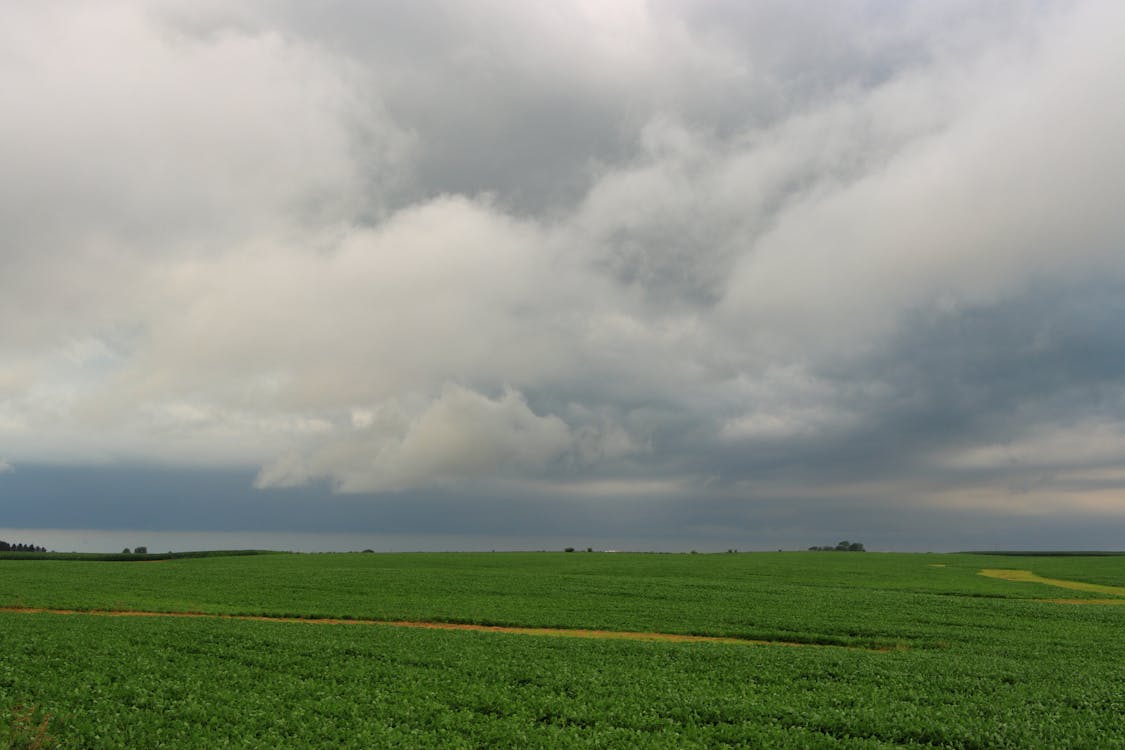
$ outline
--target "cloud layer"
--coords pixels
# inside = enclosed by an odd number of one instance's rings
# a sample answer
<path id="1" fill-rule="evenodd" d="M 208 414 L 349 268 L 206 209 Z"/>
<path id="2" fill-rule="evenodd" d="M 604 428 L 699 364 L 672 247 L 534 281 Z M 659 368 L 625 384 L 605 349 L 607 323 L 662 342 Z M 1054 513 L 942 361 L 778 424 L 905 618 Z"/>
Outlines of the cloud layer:
<path id="1" fill-rule="evenodd" d="M 1125 455 L 1124 218 L 1117 204 L 1125 189 L 1125 55 L 1117 38 L 1125 10 L 1112 3 L 841 3 L 830 9 L 787 3 L 436 3 L 405 7 L 366 3 L 54 2 L 0 10 L 0 82 L 7 104 L 0 125 L 0 453 L 0 472 L 23 463 L 254 467 L 260 489 L 326 480 L 340 493 L 495 491 L 565 497 L 674 496 L 703 517 L 721 503 L 723 523 L 744 523 L 741 511 L 809 501 L 868 507 L 971 509 L 1026 515 L 1077 512 L 1122 517 Z"/>

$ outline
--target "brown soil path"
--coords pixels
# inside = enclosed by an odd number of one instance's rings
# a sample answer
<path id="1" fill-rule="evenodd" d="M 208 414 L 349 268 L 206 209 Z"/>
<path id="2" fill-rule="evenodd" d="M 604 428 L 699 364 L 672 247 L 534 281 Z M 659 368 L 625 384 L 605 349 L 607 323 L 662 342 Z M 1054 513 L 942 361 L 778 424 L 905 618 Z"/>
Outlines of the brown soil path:
<path id="1" fill-rule="evenodd" d="M 867 647 L 803 643 L 778 640 L 760 640 L 720 636 L 707 636 L 663 633 L 585 629 L 499 626 L 423 621 L 322 618 L 300 618 L 275 616 L 212 614 L 193 612 L 154 612 L 123 610 L 77 610 L 22 607 L 0 607 L 0 612 L 31 614 L 76 615 L 110 617 L 200 618 L 313 624 L 382 626 L 500 633 L 542 636 L 697 643 L 701 642 L 746 645 L 764 645 L 798 647 L 826 647 L 878 651 L 901 650 L 901 647 Z"/>
<path id="2" fill-rule="evenodd" d="M 1067 589 L 1083 591 L 1117 597 L 1125 597 L 1125 587 L 1115 586 L 1041 577 L 1028 570 L 1002 569 L 982 569 L 979 575 L 1015 582 L 1028 582 L 1044 584 Z M 1061 603 L 1091 602 L 1095 601 L 1104 602 L 1108 600 L 1091 600 L 1060 599 L 1056 600 L 1045 600 Z"/>

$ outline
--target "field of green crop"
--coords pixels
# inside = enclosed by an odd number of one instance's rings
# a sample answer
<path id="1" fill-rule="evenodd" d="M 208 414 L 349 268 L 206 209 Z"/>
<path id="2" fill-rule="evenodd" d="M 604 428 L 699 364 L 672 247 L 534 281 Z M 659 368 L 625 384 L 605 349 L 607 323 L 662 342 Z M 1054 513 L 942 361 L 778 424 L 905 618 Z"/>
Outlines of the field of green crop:
<path id="1" fill-rule="evenodd" d="M 1104 748 L 1125 746 L 1125 605 L 1052 603 L 1050 599 L 1099 601 L 1104 595 L 979 576 L 980 569 L 1027 569 L 1043 577 L 1125 586 L 1125 557 L 1045 557 L 804 553 L 704 555 L 481 553 L 477 554 L 271 555 L 136 562 L 0 560 L 0 650 L 0 733 L 3 748 L 6 722 L 17 737 L 37 729 L 40 715 L 50 715 L 46 730 L 60 747 L 481 747 Z M 369 625 L 16 612 L 13 608 L 171 612 L 447 622 L 720 635 L 780 642 L 772 645 L 583 639 Z M 34 719 L 20 719 L 21 706 L 37 709 Z"/>

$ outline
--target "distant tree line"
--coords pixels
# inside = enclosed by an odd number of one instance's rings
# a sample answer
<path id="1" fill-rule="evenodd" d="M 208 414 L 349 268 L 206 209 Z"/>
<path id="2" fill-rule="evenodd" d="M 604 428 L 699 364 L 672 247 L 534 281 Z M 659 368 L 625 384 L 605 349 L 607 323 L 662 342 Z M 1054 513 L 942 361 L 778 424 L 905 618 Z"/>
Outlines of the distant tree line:
<path id="1" fill-rule="evenodd" d="M 0 552 L 36 552 L 43 553 L 47 552 L 46 548 L 39 546 L 19 543 L 13 544 L 0 540 Z"/>
<path id="2" fill-rule="evenodd" d="M 832 551 L 855 552 L 865 552 L 864 544 L 857 542 L 851 542 L 844 540 L 838 543 L 834 546 L 812 546 L 808 548 L 811 551 Z"/>

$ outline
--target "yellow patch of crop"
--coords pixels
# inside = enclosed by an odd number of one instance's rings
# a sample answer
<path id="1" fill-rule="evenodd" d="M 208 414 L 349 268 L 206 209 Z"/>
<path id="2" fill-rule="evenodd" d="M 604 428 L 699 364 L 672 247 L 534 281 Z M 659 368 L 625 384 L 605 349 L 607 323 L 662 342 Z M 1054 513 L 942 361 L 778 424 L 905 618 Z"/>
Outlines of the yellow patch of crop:
<path id="1" fill-rule="evenodd" d="M 979 574 L 989 577 L 1014 582 L 1021 582 L 1038 583 L 1063 588 L 1107 595 L 1125 597 L 1125 587 L 1114 586 L 1061 579 L 1054 579 L 1039 576 L 1028 570 L 1000 569 L 982 569 Z"/>
<path id="2" fill-rule="evenodd" d="M 829 647 L 882 652 L 907 650 L 902 643 L 892 646 L 868 646 L 738 638 L 738 637 L 564 628 L 505 626 L 423 621 L 319 618 L 307 618 L 261 615 L 213 614 L 194 612 L 165 612 L 125 610 L 77 610 L 0 606 L 0 612 L 82 616 L 164 618 L 205 618 L 209 619 L 340 625 L 371 625 L 428 629 L 501 633 L 526 635 L 678 642 L 704 642 L 762 646 Z"/>

